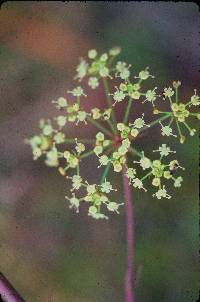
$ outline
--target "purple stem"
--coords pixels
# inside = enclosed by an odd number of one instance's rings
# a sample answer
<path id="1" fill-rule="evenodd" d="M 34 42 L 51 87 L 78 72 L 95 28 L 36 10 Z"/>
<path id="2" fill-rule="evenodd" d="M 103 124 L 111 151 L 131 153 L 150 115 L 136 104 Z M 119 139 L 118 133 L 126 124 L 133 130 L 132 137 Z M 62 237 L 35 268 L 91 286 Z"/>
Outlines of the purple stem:
<path id="1" fill-rule="evenodd" d="M 25 302 L 20 296 L 14 288 L 5 277 L 1 272 L 0 274 L 0 297 L 1 297 L 3 301 L 8 302 Z"/>
<path id="2" fill-rule="evenodd" d="M 124 190 L 125 201 L 126 219 L 126 223 L 127 231 L 126 229 L 127 243 L 127 269 L 125 279 L 125 302 L 135 302 L 135 273 L 134 264 L 135 248 L 134 217 L 134 207 L 131 188 L 129 184 L 129 180 L 127 176 L 126 175 L 126 169 L 124 166 L 122 172 L 123 176 L 123 180 Z"/>

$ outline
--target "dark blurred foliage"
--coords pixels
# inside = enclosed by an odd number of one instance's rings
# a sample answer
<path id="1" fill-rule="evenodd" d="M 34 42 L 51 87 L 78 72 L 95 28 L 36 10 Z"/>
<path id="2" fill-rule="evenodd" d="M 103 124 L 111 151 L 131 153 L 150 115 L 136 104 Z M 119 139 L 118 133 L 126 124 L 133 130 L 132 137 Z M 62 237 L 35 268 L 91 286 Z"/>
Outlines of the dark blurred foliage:
<path id="1" fill-rule="evenodd" d="M 33 162 L 29 147 L 24 144 L 24 139 L 36 133 L 39 118 L 53 117 L 55 111 L 50 100 L 66 95 L 66 91 L 73 86 L 74 70 L 80 56 L 85 56 L 90 47 L 104 51 L 115 45 L 120 45 L 122 49 L 121 59 L 131 63 L 136 73 L 145 67 L 150 66 L 152 73 L 156 76 L 157 86 L 164 87 L 178 79 L 182 81 L 181 97 L 185 100 L 192 94 L 195 87 L 199 89 L 199 14 L 197 5 L 191 2 L 100 2 L 18 1 L 8 1 L 3 4 L 0 11 L 0 55 L 1 101 L 0 120 L 1 150 L 0 154 L 1 244 L 0 254 L 1 270 L 19 291 L 27 302 L 62 302 L 123 301 L 123 283 L 126 261 L 125 214 L 114 215 L 107 221 L 95 221 L 87 216 L 84 207 L 78 215 L 69 209 L 64 196 L 69 189 L 65 181 L 54 170 L 44 166 L 43 161 Z M 197 150 L 198 136 L 188 139 L 182 147 L 174 139 L 170 140 L 171 147 L 176 149 L 180 161 L 186 168 L 184 186 L 177 191 L 172 199 L 159 201 L 142 192 L 133 191 L 136 209 L 136 238 L 137 244 L 136 265 L 141 272 L 137 288 L 137 302 L 188 302 L 197 300 L 198 246 L 198 154 Z M 139 148 L 144 148 L 148 152 L 156 148 L 162 139 L 158 130 L 154 129 L 140 142 L 136 142 Z M 100 177 L 93 168 L 95 164 L 88 160 L 84 167 L 84 173 L 91 180 Z M 84 127 L 79 135 L 87 137 L 92 130 Z M 120 177 L 113 176 L 117 187 L 122 188 Z M 141 108 L 137 106 L 132 114 L 140 113 Z M 69 133 L 72 137 L 77 129 L 70 129 Z M 123 193 L 121 189 L 119 197 L 119 201 L 123 201 Z M 123 113 L 124 108 L 119 106 L 118 115 Z M 152 118 L 147 108 L 148 120 Z"/>

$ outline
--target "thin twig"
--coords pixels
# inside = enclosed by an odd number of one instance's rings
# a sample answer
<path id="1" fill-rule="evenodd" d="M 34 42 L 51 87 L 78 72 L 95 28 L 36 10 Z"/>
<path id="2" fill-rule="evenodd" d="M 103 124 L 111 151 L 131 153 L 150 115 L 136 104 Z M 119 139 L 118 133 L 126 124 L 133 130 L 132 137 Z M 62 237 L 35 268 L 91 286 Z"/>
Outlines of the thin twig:
<path id="1" fill-rule="evenodd" d="M 0 273 L 0 296 L 4 302 L 26 302 L 22 298 L 10 283 L 2 273 Z"/>
<path id="2" fill-rule="evenodd" d="M 105 134 L 106 134 L 110 137 L 113 137 L 112 133 L 107 129 L 100 124 L 96 121 L 94 120 L 89 116 L 87 116 L 88 121 L 92 123 L 94 125 Z"/>

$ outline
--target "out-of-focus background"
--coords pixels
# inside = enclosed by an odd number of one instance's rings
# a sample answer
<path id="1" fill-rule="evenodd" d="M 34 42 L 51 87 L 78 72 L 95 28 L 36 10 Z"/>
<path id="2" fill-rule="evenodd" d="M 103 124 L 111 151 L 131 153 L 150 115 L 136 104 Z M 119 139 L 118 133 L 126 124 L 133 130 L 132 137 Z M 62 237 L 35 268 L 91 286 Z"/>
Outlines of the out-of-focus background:
<path id="1" fill-rule="evenodd" d="M 69 189 L 65 180 L 56 171 L 45 166 L 42 160 L 33 162 L 30 147 L 24 144 L 24 139 L 38 132 L 38 119 L 52 117 L 56 112 L 51 100 L 61 96 L 66 96 L 66 91 L 73 86 L 73 79 L 79 56 L 86 56 L 89 48 L 95 48 L 103 52 L 115 45 L 123 47 L 120 59 L 131 63 L 136 72 L 149 65 L 160 87 L 168 86 L 174 80 L 182 80 L 181 96 L 184 101 L 193 93 L 194 88 L 198 88 L 199 78 L 198 68 L 200 51 L 198 30 L 200 23 L 198 8 L 195 3 L 167 2 L 63 2 L 8 1 L 1 6 L 0 15 L 0 161 L 1 238 L 0 255 L 1 270 L 18 290 L 27 302 L 105 302 L 123 301 L 123 282 L 126 264 L 125 215 L 123 208 L 120 215 L 112 215 L 108 221 L 95 221 L 87 216 L 83 208 L 79 215 L 69 209 L 64 197 Z M 136 212 L 136 267 L 143 267 L 137 287 L 137 302 L 188 302 L 197 300 L 198 244 L 198 157 L 197 153 L 198 137 L 188 138 L 185 144 L 180 146 L 175 139 L 170 139 L 170 146 L 176 149 L 180 161 L 186 168 L 183 187 L 169 200 L 156 200 L 142 192 L 134 192 Z M 140 144 L 147 152 L 157 148 L 161 138 L 158 131 L 154 130 Z M 89 179 L 99 178 L 89 161 L 85 166 L 85 172 Z M 83 133 L 85 137 L 90 136 L 91 128 L 84 128 Z M 121 186 L 121 179 L 115 177 L 115 186 Z M 124 201 L 122 193 L 117 201 Z M 77 128 L 70 131 L 73 137 Z"/>

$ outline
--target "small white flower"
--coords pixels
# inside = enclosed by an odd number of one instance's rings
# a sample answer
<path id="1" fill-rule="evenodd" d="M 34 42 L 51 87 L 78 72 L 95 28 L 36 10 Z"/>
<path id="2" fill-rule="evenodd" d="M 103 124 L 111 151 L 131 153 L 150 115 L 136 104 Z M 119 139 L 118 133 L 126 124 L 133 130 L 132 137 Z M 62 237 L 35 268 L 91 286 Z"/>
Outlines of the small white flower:
<path id="1" fill-rule="evenodd" d="M 33 159 L 36 160 L 42 155 L 42 150 L 38 147 L 33 148 L 33 152 L 32 150 L 33 154 Z"/>
<path id="2" fill-rule="evenodd" d="M 107 216 L 101 213 L 88 213 L 88 215 L 95 219 L 99 220 L 100 219 L 106 219 L 107 221 L 108 217 Z"/>
<path id="3" fill-rule="evenodd" d="M 146 68 L 146 69 L 139 72 L 139 79 L 144 80 L 148 79 L 150 77 L 154 78 L 154 76 L 150 75 L 149 70 L 148 72 L 148 68 Z"/>
<path id="4" fill-rule="evenodd" d="M 124 130 L 126 126 L 122 123 L 118 123 L 117 125 L 117 129 L 120 131 L 123 131 Z"/>
<path id="5" fill-rule="evenodd" d="M 99 108 L 94 108 L 91 110 L 92 114 L 92 118 L 95 120 L 102 118 L 101 117 L 101 112 Z"/>
<path id="6" fill-rule="evenodd" d="M 105 181 L 101 186 L 101 192 L 107 193 L 107 194 L 111 192 L 112 191 L 117 191 L 114 189 L 113 188 L 110 182 L 105 180 Z"/>
<path id="7" fill-rule="evenodd" d="M 56 144 L 60 144 L 64 142 L 65 140 L 65 134 L 61 132 L 57 132 L 54 136 L 54 139 Z"/>
<path id="8" fill-rule="evenodd" d="M 167 126 L 162 125 L 161 121 L 160 123 L 161 127 L 161 134 L 164 136 L 171 136 L 178 137 L 172 133 L 172 128 L 171 127 L 167 125 Z"/>
<path id="9" fill-rule="evenodd" d="M 123 155 L 124 155 L 128 152 L 128 148 L 125 146 L 121 145 L 118 149 L 118 152 L 120 156 Z"/>
<path id="10" fill-rule="evenodd" d="M 155 186 L 160 186 L 160 178 L 154 178 L 152 182 L 152 185 Z"/>
<path id="11" fill-rule="evenodd" d="M 88 185 L 87 187 L 87 191 L 89 195 L 94 194 L 96 191 L 96 186 L 94 185 Z"/>
<path id="12" fill-rule="evenodd" d="M 103 141 L 105 138 L 103 133 L 102 132 L 98 132 L 96 135 L 96 139 L 99 141 Z"/>
<path id="13" fill-rule="evenodd" d="M 180 165 L 178 161 L 176 160 L 174 160 L 170 162 L 169 167 L 170 171 L 173 171 L 177 169 L 178 168 L 182 168 L 180 169 L 185 170 L 185 168 L 181 166 Z"/>
<path id="14" fill-rule="evenodd" d="M 101 146 L 97 146 L 94 148 L 94 152 L 98 157 L 103 151 L 103 147 Z"/>
<path id="15" fill-rule="evenodd" d="M 136 138 L 139 133 L 139 131 L 137 129 L 133 128 L 131 130 L 131 136 L 135 138 L 135 136 Z"/>
<path id="16" fill-rule="evenodd" d="M 62 128 L 63 127 L 65 126 L 67 120 L 66 116 L 61 116 L 61 115 L 56 118 L 56 119 L 58 126 Z"/>
<path id="17" fill-rule="evenodd" d="M 144 113 L 141 118 L 137 118 L 134 122 L 133 124 L 129 124 L 132 125 L 134 126 L 134 128 L 140 129 L 144 127 L 145 125 L 148 126 L 145 122 L 144 119 Z"/>
<path id="18" fill-rule="evenodd" d="M 78 190 L 82 185 L 82 177 L 78 175 L 73 175 L 72 180 L 72 188 L 73 186 L 72 192 L 74 190 Z"/>
<path id="19" fill-rule="evenodd" d="M 123 205 L 123 203 L 119 204 L 118 204 L 115 202 L 109 202 L 107 205 L 107 209 L 112 212 L 115 212 L 119 213 L 118 210 L 119 206 L 122 205 Z"/>
<path id="20" fill-rule="evenodd" d="M 66 107 L 67 107 L 67 101 L 64 97 L 60 97 L 56 100 L 58 101 L 54 101 L 53 99 L 52 103 L 58 104 L 57 105 L 56 107 L 59 109 L 62 109 Z"/>
<path id="21" fill-rule="evenodd" d="M 148 90 L 145 95 L 146 98 L 143 103 L 145 103 L 147 101 L 152 103 L 153 105 L 154 103 L 154 102 L 156 99 L 157 95 L 155 91 L 157 88 L 156 86 L 153 90 Z"/>
<path id="22" fill-rule="evenodd" d="M 174 187 L 178 188 L 181 187 L 181 182 L 182 184 L 183 178 L 180 176 L 176 178 L 174 182 Z"/>
<path id="23" fill-rule="evenodd" d="M 116 77 L 118 76 L 123 80 L 125 80 L 129 78 L 130 74 L 130 73 L 129 69 L 131 65 L 127 65 L 125 62 L 118 61 L 120 62 L 117 62 L 116 67 L 117 72 L 116 73 Z"/>
<path id="24" fill-rule="evenodd" d="M 76 209 L 76 213 L 80 212 L 79 211 L 79 208 L 80 202 L 78 198 L 76 198 L 74 193 L 73 193 L 71 198 L 68 198 L 66 195 L 65 197 L 70 203 L 69 209 L 70 208 L 74 208 Z"/>
<path id="25" fill-rule="evenodd" d="M 165 198 L 169 199 L 172 197 L 168 194 L 167 193 L 167 192 L 165 188 L 165 186 L 162 186 L 164 187 L 160 189 L 154 194 L 152 195 L 157 197 L 157 199 Z"/>
<path id="26" fill-rule="evenodd" d="M 45 162 L 48 166 L 53 167 L 57 167 L 59 163 L 58 162 L 58 152 L 56 148 L 55 147 L 53 148 L 48 152 L 46 154 L 46 158 Z"/>
<path id="27" fill-rule="evenodd" d="M 122 166 L 120 162 L 116 161 L 117 162 L 113 162 L 114 171 L 117 172 L 121 172 L 122 170 Z"/>
<path id="28" fill-rule="evenodd" d="M 136 172 L 136 170 L 132 168 L 128 168 L 126 172 L 126 176 L 131 180 L 131 179 L 135 178 Z"/>
<path id="29" fill-rule="evenodd" d="M 77 76 L 76 74 L 75 79 L 77 78 L 78 79 L 81 81 L 86 75 L 87 74 L 88 64 L 85 60 L 81 58 L 80 61 L 80 62 L 76 69 L 77 73 Z"/>
<path id="30" fill-rule="evenodd" d="M 88 85 L 93 89 L 95 89 L 99 86 L 99 82 L 97 78 L 95 77 L 90 77 L 88 81 Z"/>
<path id="31" fill-rule="evenodd" d="M 109 69 L 106 67 L 104 66 L 100 68 L 99 73 L 101 77 L 108 77 L 109 75 Z"/>
<path id="32" fill-rule="evenodd" d="M 164 93 L 162 94 L 166 97 L 170 97 L 169 98 L 174 95 L 174 90 L 170 87 L 166 88 L 164 88 Z"/>
<path id="33" fill-rule="evenodd" d="M 92 49 L 88 51 L 88 57 L 91 59 L 95 59 L 97 55 L 97 51 L 94 49 Z"/>
<path id="34" fill-rule="evenodd" d="M 126 96 L 123 92 L 124 91 L 119 90 L 118 88 L 114 93 L 113 96 L 114 101 L 115 99 L 115 103 L 112 105 L 114 105 L 118 102 L 119 102 L 123 101 Z"/>
<path id="35" fill-rule="evenodd" d="M 71 91 L 68 91 L 69 94 L 70 92 L 73 96 L 78 97 L 83 96 L 81 95 L 86 96 L 86 94 L 84 94 L 84 92 L 82 88 L 82 87 L 79 86 L 75 88 Z"/>
<path id="36" fill-rule="evenodd" d="M 100 166 L 99 164 L 98 168 L 103 165 L 104 166 L 108 164 L 109 160 L 108 156 L 107 155 L 103 155 L 99 157 Z"/>
<path id="37" fill-rule="evenodd" d="M 75 150 L 76 148 L 77 153 L 79 153 L 79 154 L 85 151 L 85 145 L 81 143 L 78 143 L 76 138 L 76 145 Z"/>
<path id="38" fill-rule="evenodd" d="M 53 131 L 53 129 L 51 125 L 50 124 L 46 124 L 43 128 L 43 134 L 47 136 L 51 135 Z"/>
<path id="39" fill-rule="evenodd" d="M 134 187 L 137 188 L 142 189 L 146 191 L 146 190 L 143 186 L 143 185 L 142 181 L 138 178 L 134 178 L 132 181 Z"/>
<path id="40" fill-rule="evenodd" d="M 171 148 L 166 145 L 167 144 L 162 144 L 159 148 L 158 150 L 153 150 L 153 152 L 160 152 L 160 154 L 163 158 L 163 156 L 167 156 L 171 153 L 176 153 L 176 151 L 172 151 L 169 149 Z"/>
<path id="41" fill-rule="evenodd" d="M 149 158 L 145 157 L 141 158 L 139 162 L 140 162 L 140 166 L 141 166 L 143 170 L 147 169 L 151 167 L 151 162 Z"/>
<path id="42" fill-rule="evenodd" d="M 100 56 L 100 61 L 105 62 L 107 61 L 108 57 L 107 53 L 105 53 Z"/>
<path id="43" fill-rule="evenodd" d="M 112 56 L 116 56 L 121 52 L 121 48 L 116 46 L 117 47 L 114 47 L 109 50 L 109 54 Z"/>
<path id="44" fill-rule="evenodd" d="M 122 141 L 122 146 L 123 146 L 128 149 L 130 147 L 131 143 L 129 139 L 128 138 L 123 140 Z"/>
<path id="45" fill-rule="evenodd" d="M 77 121 L 76 125 L 78 125 L 79 122 L 85 122 L 85 124 L 87 124 L 86 120 L 87 116 L 87 113 L 84 111 L 78 111 L 77 116 Z"/>
<path id="46" fill-rule="evenodd" d="M 90 206 L 89 209 L 88 214 L 91 215 L 96 214 L 98 210 L 97 209 L 95 206 Z"/>
<path id="47" fill-rule="evenodd" d="M 139 163 L 143 170 L 150 168 L 152 165 L 150 159 L 144 156 L 144 152 L 142 152 L 142 159 L 141 157 L 140 161 L 134 161 L 134 163 Z"/>
<path id="48" fill-rule="evenodd" d="M 195 106 L 199 106 L 200 104 L 200 97 L 196 94 L 197 92 L 196 88 L 195 91 L 194 89 L 195 93 L 191 98 L 191 104 Z"/>

